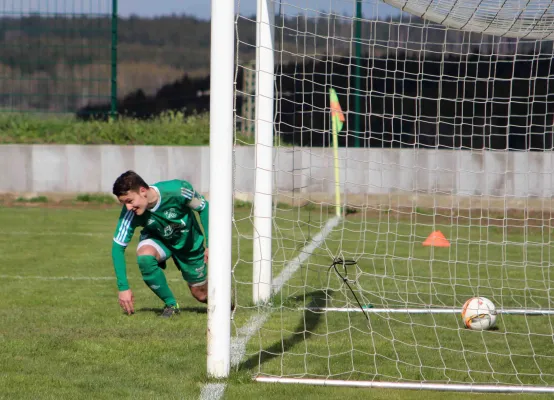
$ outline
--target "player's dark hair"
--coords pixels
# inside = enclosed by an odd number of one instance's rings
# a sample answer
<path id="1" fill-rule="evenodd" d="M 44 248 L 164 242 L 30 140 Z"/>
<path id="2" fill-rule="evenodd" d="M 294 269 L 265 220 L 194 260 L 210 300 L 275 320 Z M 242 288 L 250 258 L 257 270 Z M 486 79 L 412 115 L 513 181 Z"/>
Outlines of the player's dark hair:
<path id="1" fill-rule="evenodd" d="M 125 172 L 118 177 L 114 183 L 113 188 L 113 194 L 118 197 L 126 194 L 130 191 L 138 192 L 141 187 L 148 189 L 149 185 L 136 173 L 130 170 Z"/>

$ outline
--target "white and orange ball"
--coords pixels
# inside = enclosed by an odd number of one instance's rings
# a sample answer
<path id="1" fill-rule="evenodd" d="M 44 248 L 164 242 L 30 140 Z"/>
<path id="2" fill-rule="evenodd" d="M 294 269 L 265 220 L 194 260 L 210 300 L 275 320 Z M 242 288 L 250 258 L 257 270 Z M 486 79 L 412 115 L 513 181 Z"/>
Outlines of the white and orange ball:
<path id="1" fill-rule="evenodd" d="M 473 297 L 466 301 L 462 308 L 462 319 L 466 327 L 473 330 L 487 330 L 492 328 L 496 325 L 497 313 L 495 305 L 488 299 L 484 297 Z"/>

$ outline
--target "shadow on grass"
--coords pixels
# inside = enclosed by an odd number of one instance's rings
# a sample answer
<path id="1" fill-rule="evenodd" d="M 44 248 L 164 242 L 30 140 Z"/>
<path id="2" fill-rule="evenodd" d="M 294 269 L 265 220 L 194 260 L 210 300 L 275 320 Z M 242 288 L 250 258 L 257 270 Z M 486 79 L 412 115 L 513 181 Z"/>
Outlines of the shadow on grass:
<path id="1" fill-rule="evenodd" d="M 205 314 L 207 313 L 207 308 L 205 307 L 180 307 L 181 313 L 188 312 L 190 313 Z M 157 314 L 161 314 L 163 312 L 163 308 L 141 308 L 135 311 L 139 313 L 144 312 L 149 312 Z"/>
<path id="2" fill-rule="evenodd" d="M 238 368 L 239 371 L 253 369 L 270 360 L 281 356 L 292 348 L 297 344 L 308 340 L 319 324 L 325 312 L 316 312 L 305 309 L 293 333 L 289 337 L 275 343 L 268 348 L 262 350 L 241 363 Z M 327 301 L 331 296 L 333 292 L 320 290 L 306 294 L 305 298 L 312 298 L 306 308 L 317 307 L 326 307 Z"/>

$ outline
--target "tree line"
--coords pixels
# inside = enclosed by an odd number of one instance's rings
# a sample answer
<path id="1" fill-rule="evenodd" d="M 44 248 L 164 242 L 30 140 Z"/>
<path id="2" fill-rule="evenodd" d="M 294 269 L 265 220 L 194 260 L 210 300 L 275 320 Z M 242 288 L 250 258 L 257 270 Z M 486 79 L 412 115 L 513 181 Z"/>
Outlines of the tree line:
<path id="1" fill-rule="evenodd" d="M 278 66 L 276 70 L 275 132 L 286 142 L 300 145 L 325 146 L 329 144 L 330 124 L 328 95 L 331 87 L 336 90 L 346 117 L 346 123 L 339 139 L 339 145 L 355 146 L 357 137 L 362 147 L 396 148 L 404 147 L 467 149 L 549 150 L 553 147 L 552 135 L 554 120 L 554 68 L 551 57 L 526 54 L 507 56 L 477 54 L 445 57 L 434 53 L 426 53 L 424 57 L 415 57 L 408 52 L 393 52 L 384 57 L 364 58 L 360 68 L 360 77 L 357 81 L 350 58 L 341 57 L 303 63 L 291 62 Z M 170 85 L 166 85 L 153 96 L 146 96 L 141 90 L 129 95 L 118 104 L 118 114 L 141 118 L 150 118 L 168 109 L 185 111 L 185 115 L 209 111 L 209 77 L 198 79 L 186 77 Z M 108 105 L 82 108 L 79 115 L 83 118 L 107 115 Z M 237 115 L 244 116 L 244 96 L 238 95 L 236 99 Z M 243 87 L 246 69 L 238 67 L 237 87 Z M 356 132 L 356 117 L 361 125 Z M 354 108 L 359 97 L 359 109 Z"/>
<path id="2" fill-rule="evenodd" d="M 529 41 L 494 37 L 449 29 L 402 14 L 395 18 L 362 21 L 360 77 L 356 80 L 352 19 L 334 15 L 314 18 L 277 16 L 275 30 L 276 52 L 276 130 L 286 142 L 307 145 L 328 145 L 329 124 L 327 95 L 330 87 L 336 88 L 348 120 L 339 143 L 355 145 L 357 136 L 364 147 L 430 147 L 488 149 L 552 149 L 552 63 L 553 47 L 551 41 Z M 105 117 L 110 94 L 111 22 L 109 17 L 30 17 L 3 18 L 0 27 L 0 70 L 4 73 L 0 83 L 0 107 L 76 111 L 81 118 Z M 154 18 L 120 18 L 118 22 L 118 111 L 120 115 L 148 118 L 167 110 L 181 110 L 187 115 L 209 111 L 209 63 L 210 23 L 185 15 Z M 244 72 L 255 57 L 255 17 L 237 17 L 237 89 L 243 90 Z M 244 96 L 237 96 L 237 113 L 242 114 Z M 354 108 L 358 97 L 360 109 Z"/>

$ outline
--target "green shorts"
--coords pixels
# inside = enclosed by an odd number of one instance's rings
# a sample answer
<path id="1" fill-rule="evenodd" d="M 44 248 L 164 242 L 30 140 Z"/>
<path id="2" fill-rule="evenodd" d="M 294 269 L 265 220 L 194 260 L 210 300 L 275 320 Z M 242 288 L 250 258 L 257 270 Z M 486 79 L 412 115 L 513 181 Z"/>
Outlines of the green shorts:
<path id="1" fill-rule="evenodd" d="M 160 255 L 160 260 L 163 261 L 172 258 L 175 264 L 180 271 L 184 279 L 191 287 L 204 285 L 207 281 L 207 267 L 204 261 L 204 252 L 205 250 L 203 246 L 199 248 L 188 251 L 171 250 L 159 239 L 142 234 L 137 249 L 146 245 L 151 245 L 157 250 Z"/>

